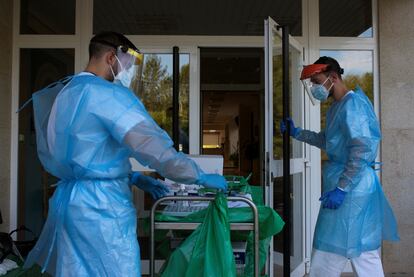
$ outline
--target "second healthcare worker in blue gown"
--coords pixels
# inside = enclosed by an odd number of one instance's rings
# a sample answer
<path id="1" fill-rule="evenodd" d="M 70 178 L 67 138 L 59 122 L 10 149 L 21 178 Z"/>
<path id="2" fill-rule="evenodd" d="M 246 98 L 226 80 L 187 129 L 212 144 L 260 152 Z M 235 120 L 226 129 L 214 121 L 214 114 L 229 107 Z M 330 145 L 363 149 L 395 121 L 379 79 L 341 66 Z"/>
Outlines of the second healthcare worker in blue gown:
<path id="1" fill-rule="evenodd" d="M 322 203 L 317 222 L 313 242 L 314 250 L 312 254 L 310 276 L 333 277 L 339 277 L 349 258 L 358 276 L 384 276 L 379 251 L 382 240 L 399 240 L 396 222 L 392 211 L 385 197 L 373 166 L 376 157 L 381 136 L 379 124 L 369 99 L 359 88 L 355 90 L 348 90 L 342 79 L 343 70 L 335 59 L 328 57 L 322 57 L 313 64 L 304 67 L 301 78 L 313 101 L 326 101 L 330 95 L 333 101 L 326 115 L 326 129 L 318 133 L 295 127 L 293 121 L 288 119 L 290 135 L 296 139 L 318 147 L 325 151 L 329 159 L 323 166 L 323 193 L 321 199 Z M 282 121 L 281 128 L 282 132 L 286 131 L 286 124 Z"/>
<path id="2" fill-rule="evenodd" d="M 36 263 L 53 276 L 140 276 L 140 252 L 137 239 L 136 212 L 132 200 L 130 187 L 131 183 L 148 192 L 155 198 L 164 195 L 167 189 L 155 179 L 137 173 L 131 174 L 129 158 L 134 157 L 142 164 L 154 169 L 163 176 L 181 183 L 195 183 L 211 188 L 226 189 L 227 185 L 224 177 L 214 174 L 205 174 L 193 161 L 174 149 L 172 140 L 154 121 L 147 112 L 142 103 L 128 88 L 133 78 L 139 75 L 142 57 L 137 48 L 123 35 L 112 32 L 105 32 L 92 37 L 89 47 L 90 60 L 85 71 L 49 86 L 33 95 L 38 152 L 40 160 L 47 171 L 61 179 L 50 202 L 48 217 L 38 242 L 27 258 L 25 268 Z"/>

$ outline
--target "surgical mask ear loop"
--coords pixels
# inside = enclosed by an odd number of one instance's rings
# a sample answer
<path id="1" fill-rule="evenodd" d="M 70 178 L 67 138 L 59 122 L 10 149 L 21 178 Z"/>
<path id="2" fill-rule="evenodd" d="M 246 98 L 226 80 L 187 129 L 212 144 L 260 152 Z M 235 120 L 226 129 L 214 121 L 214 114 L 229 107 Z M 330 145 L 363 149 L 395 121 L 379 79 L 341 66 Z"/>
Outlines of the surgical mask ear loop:
<path id="1" fill-rule="evenodd" d="M 330 96 L 332 93 L 330 91 L 334 85 L 334 84 L 330 78 L 330 73 L 327 77 L 327 79 L 320 85 L 324 86 L 325 83 L 329 80 L 331 82 L 331 86 L 327 90 Z"/>
<path id="2" fill-rule="evenodd" d="M 113 79 L 115 79 L 115 75 L 111 64 L 110 66 L 109 64 L 111 72 L 113 76 Z"/>
<path id="3" fill-rule="evenodd" d="M 329 75 L 328 78 L 331 83 L 331 86 L 329 87 L 328 92 L 332 93 L 330 91 L 334 85 L 334 82 L 333 84 L 332 80 L 329 79 Z"/>
<path id="4" fill-rule="evenodd" d="M 115 57 L 120 66 L 121 70 L 118 70 L 118 75 L 123 69 L 123 67 L 117 56 L 115 54 Z M 114 78 L 115 80 L 116 76 L 113 70 L 112 65 L 110 65 L 110 69 L 113 76 L 113 80 Z"/>
<path id="5" fill-rule="evenodd" d="M 124 69 L 121 62 L 120 61 L 116 55 L 115 54 L 115 59 L 116 57 L 118 64 L 119 62 L 120 68 L 120 70 L 118 70 L 118 75 L 121 71 L 125 70 Z"/>

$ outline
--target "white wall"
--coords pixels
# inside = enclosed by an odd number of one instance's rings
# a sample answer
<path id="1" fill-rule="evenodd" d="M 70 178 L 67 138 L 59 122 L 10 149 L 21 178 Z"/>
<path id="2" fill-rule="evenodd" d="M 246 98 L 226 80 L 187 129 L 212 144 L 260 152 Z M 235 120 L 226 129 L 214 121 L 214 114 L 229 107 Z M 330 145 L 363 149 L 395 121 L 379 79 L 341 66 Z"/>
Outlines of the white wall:
<path id="1" fill-rule="evenodd" d="M 385 272 L 390 273 L 394 272 L 407 273 L 403 276 L 414 276 L 414 199 L 414 100 L 414 26 L 413 22 L 414 8 L 414 0 L 401 0 L 395 1 L 379 0 L 379 41 L 381 120 L 383 134 L 382 149 L 382 159 L 383 163 L 382 178 L 383 188 L 393 208 L 397 218 L 401 241 L 397 243 L 385 242 L 383 248 L 383 260 Z"/>
<path id="2" fill-rule="evenodd" d="M 12 0 L 0 0 L 0 84 L 0 207 L 4 223 L 0 225 L 0 231 L 8 232 L 10 221 L 9 215 L 10 187 L 10 144 L 11 126 L 10 121 L 11 93 L 11 67 L 12 37 Z"/>

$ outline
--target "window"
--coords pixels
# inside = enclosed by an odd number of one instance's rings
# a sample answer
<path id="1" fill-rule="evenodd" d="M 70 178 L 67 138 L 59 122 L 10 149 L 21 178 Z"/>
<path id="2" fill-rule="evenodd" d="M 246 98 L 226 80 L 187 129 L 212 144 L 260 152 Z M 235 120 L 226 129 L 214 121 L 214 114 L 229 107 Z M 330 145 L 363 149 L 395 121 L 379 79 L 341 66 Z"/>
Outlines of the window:
<path id="1" fill-rule="evenodd" d="M 374 106 L 373 75 L 373 55 L 372 51 L 360 50 L 320 50 L 320 56 L 329 56 L 335 58 L 344 70 L 344 74 L 341 76 L 348 89 L 355 89 L 358 85 L 362 89 L 369 98 Z M 330 100 L 321 104 L 321 131 L 326 127 L 326 113 L 330 105 L 332 100 Z M 322 160 L 326 160 L 328 159 L 324 151 L 322 151 Z"/>
<path id="2" fill-rule="evenodd" d="M 144 1 L 122 0 L 118 1 L 100 0 L 94 2 L 93 32 L 97 33 L 104 30 L 113 30 L 124 34 L 145 35 L 207 35 L 220 36 L 224 35 L 245 36 L 262 36 L 264 32 L 264 19 L 270 16 L 281 24 L 289 24 L 293 36 L 302 36 L 302 0 L 292 0 L 288 2 L 281 0 L 263 0 L 259 1 L 251 0 L 232 0 L 222 1 L 218 0 L 206 1 L 186 1 L 170 0 L 165 2 L 161 1 Z"/>
<path id="3" fill-rule="evenodd" d="M 279 160 L 283 159 L 283 138 L 279 129 L 279 125 L 283 117 L 283 78 L 282 71 L 283 65 L 282 54 L 280 46 L 282 42 L 278 36 L 274 36 L 274 45 L 278 45 L 279 49 L 275 48 L 273 51 L 273 118 L 274 122 L 273 139 L 273 153 L 274 159 Z M 297 123 L 302 116 L 302 103 L 303 93 L 297 86 L 293 88 L 296 84 L 295 80 L 291 79 L 300 74 L 297 73 L 298 68 L 292 62 L 292 57 L 297 57 L 298 53 L 292 46 L 290 52 L 289 70 L 290 74 L 289 79 L 289 91 L 290 115 Z M 290 140 L 290 158 L 300 158 L 303 156 L 302 143 L 296 140 Z M 292 74 L 294 70 L 297 74 Z"/>
<path id="4" fill-rule="evenodd" d="M 152 118 L 172 137 L 172 128 L 173 82 L 172 67 L 173 69 L 173 54 L 144 54 L 144 63 L 142 79 L 142 90 L 137 82 L 133 82 L 130 88 L 134 91 L 144 104 Z M 185 153 L 189 153 L 189 69 L 190 63 L 188 54 L 180 54 L 179 91 L 179 150 Z"/>
<path id="5" fill-rule="evenodd" d="M 319 14 L 320 36 L 341 37 L 373 37 L 372 22 L 373 22 L 372 15 L 372 0 L 349 0 L 345 1 L 341 0 L 319 0 Z"/>
<path id="6" fill-rule="evenodd" d="M 20 34 L 75 34 L 75 0 L 55 1 L 57 0 L 36 0 L 38 1 L 21 0 L 20 21 Z"/>

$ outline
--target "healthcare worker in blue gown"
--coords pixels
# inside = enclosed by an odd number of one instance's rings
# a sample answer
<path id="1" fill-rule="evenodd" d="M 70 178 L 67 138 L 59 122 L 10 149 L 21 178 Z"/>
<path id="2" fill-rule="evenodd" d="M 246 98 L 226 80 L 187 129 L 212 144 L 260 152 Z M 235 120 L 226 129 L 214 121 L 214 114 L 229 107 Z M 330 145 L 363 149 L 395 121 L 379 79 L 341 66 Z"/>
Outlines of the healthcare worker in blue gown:
<path id="1" fill-rule="evenodd" d="M 379 124 L 370 101 L 360 88 L 353 90 L 347 89 L 342 79 L 343 70 L 335 59 L 328 57 L 321 57 L 313 64 L 303 67 L 301 79 L 313 100 L 324 102 L 331 96 L 333 101 L 326 115 L 326 129 L 318 133 L 296 127 L 291 119 L 281 123 L 281 131 L 285 132 L 289 123 L 289 134 L 297 140 L 308 143 L 325 151 L 329 159 L 323 166 L 323 193 L 320 199 L 321 205 L 314 236 L 311 263 L 310 276 L 332 277 L 340 275 L 349 259 L 357 276 L 384 276 L 379 251 L 382 240 L 399 240 L 395 218 L 382 189 L 376 173 L 373 168 L 381 136 Z"/>
<path id="2" fill-rule="evenodd" d="M 47 171 L 61 179 L 50 202 L 48 217 L 38 241 L 26 260 L 25 267 L 29 267 L 36 263 L 53 276 L 140 276 L 140 251 L 137 239 L 137 215 L 133 204 L 130 185 L 135 185 L 148 192 L 156 199 L 162 196 L 168 191 L 161 183 L 150 177 L 131 172 L 129 158 L 133 157 L 142 164 L 154 169 L 164 177 L 182 183 L 191 183 L 224 190 L 227 186 L 225 179 L 220 175 L 206 174 L 190 159 L 173 148 L 173 143 L 167 133 L 160 128 L 150 116 L 139 99 L 128 88 L 133 78 L 139 76 L 142 57 L 137 48 L 123 35 L 112 32 L 105 32 L 92 37 L 89 47 L 90 59 L 85 71 L 57 82 L 38 92 L 33 95 L 38 153 L 40 160 Z"/>

